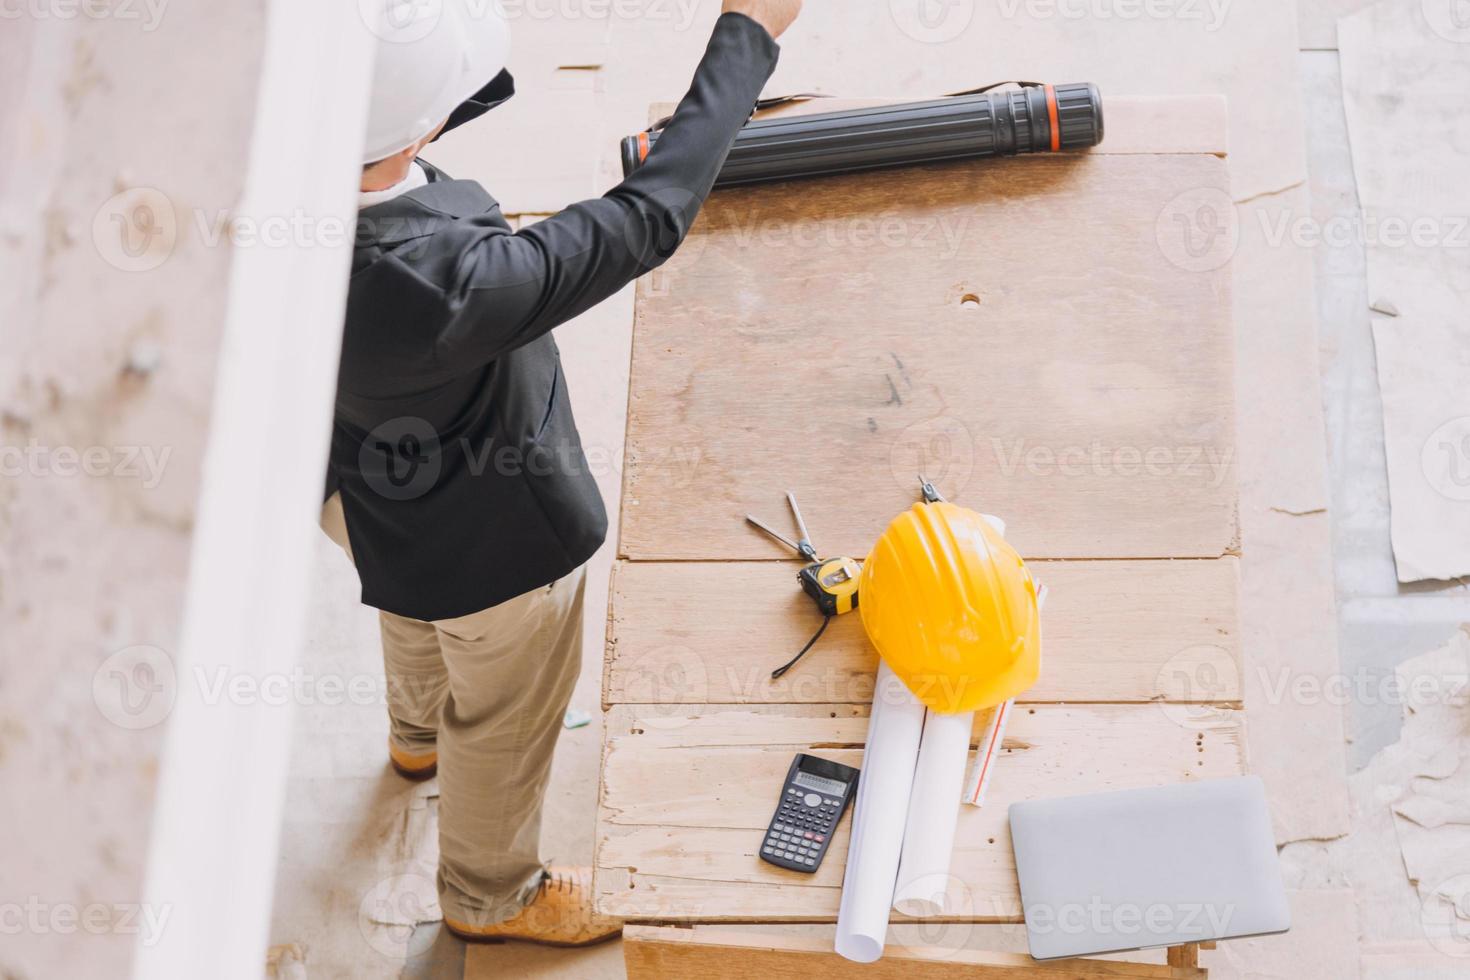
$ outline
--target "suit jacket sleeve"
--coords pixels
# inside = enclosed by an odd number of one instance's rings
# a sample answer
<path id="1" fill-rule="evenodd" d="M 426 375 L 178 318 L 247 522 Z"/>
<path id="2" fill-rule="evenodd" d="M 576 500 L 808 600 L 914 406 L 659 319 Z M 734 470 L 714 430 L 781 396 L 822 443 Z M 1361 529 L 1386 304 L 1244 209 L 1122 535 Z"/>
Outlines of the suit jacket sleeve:
<path id="1" fill-rule="evenodd" d="M 661 265 L 685 237 L 777 60 L 778 46 L 765 29 L 744 15 L 730 13 L 720 17 L 691 86 L 642 167 L 601 198 L 582 202 L 513 235 L 481 218 L 461 220 L 447 233 L 464 241 L 447 243 L 458 258 L 444 292 L 450 315 L 437 343 L 440 362 L 466 369 L 487 362 L 538 337 L 611 296 L 637 277 Z"/>

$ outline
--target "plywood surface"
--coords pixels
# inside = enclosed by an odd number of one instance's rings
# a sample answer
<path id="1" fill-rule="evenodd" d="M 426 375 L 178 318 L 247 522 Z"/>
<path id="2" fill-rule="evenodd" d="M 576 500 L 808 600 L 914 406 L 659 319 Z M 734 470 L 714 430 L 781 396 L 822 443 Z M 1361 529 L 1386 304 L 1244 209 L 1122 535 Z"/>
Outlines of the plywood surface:
<path id="1" fill-rule="evenodd" d="M 723 192 L 711 199 L 688 241 L 667 266 L 639 284 L 620 553 L 636 559 L 766 559 L 781 552 L 740 524 L 749 510 L 783 522 L 781 491 L 796 490 L 819 550 L 863 556 L 888 519 L 915 500 L 915 474 L 923 469 L 950 499 L 1008 517 L 1011 540 L 1027 558 L 1217 557 L 1235 546 L 1234 447 L 1228 272 L 1223 266 L 1194 272 L 1175 246 L 1170 211 L 1202 194 L 1227 194 L 1225 162 L 1210 154 L 1086 155 L 960 164 Z"/>
<path id="2" fill-rule="evenodd" d="M 813 975 L 853 968 L 832 952 L 830 940 L 820 937 L 780 935 L 753 936 L 747 932 L 722 932 L 715 928 L 686 929 L 633 926 L 624 931 L 624 944 L 630 980 L 658 977 L 698 977 L 702 980 L 740 980 L 757 974 L 770 980 L 804 980 Z M 1195 968 L 1098 960 L 1076 959 L 1039 963 L 1024 955 L 935 947 L 888 947 L 880 961 L 863 966 L 863 976 L 872 980 L 1105 980 L 1132 978 L 1155 980 L 1192 980 L 1204 977 L 1205 972 Z"/>
<path id="3" fill-rule="evenodd" d="M 821 620 L 796 583 L 796 562 L 624 562 L 617 566 L 613 581 L 603 695 L 605 703 L 870 703 L 877 657 L 856 614 L 837 618 L 798 666 L 776 681 L 769 673 L 803 646 Z M 1238 625 L 1236 620 L 1237 560 L 1035 562 L 1032 570 L 1049 589 L 1045 626 L 1046 654 L 1039 683 L 1024 696 L 1029 701 L 1137 701 L 1238 702 L 1241 698 Z"/>
<path id="4" fill-rule="evenodd" d="M 1193 106 L 1174 146 L 1168 124 L 1191 100 L 1138 101 L 1123 152 L 957 164 L 717 193 L 674 260 L 638 286 L 619 561 L 610 594 L 604 691 L 606 728 L 595 870 L 598 906 L 637 921 L 831 921 L 836 913 L 849 830 L 845 820 L 815 876 L 780 871 L 755 856 L 773 794 L 796 751 L 860 765 L 876 660 L 856 616 L 838 618 L 806 661 L 775 683 L 767 675 L 808 639 L 819 620 L 795 582 L 796 561 L 742 520 L 751 511 L 783 529 L 790 521 L 782 491 L 795 490 L 819 551 L 863 557 L 888 519 L 914 502 L 921 470 L 951 499 L 999 515 L 1049 591 L 1043 676 L 1011 721 L 986 807 L 963 809 L 951 873 L 951 914 L 964 922 L 1019 922 L 1021 914 L 1005 814 L 1010 801 L 1237 775 L 1246 768 L 1237 610 L 1238 574 L 1229 254 L 1200 256 L 1187 234 L 1202 205 L 1230 200 L 1215 101 Z"/>
<path id="5" fill-rule="evenodd" d="M 596 885 L 600 907 L 615 914 L 646 919 L 685 917 L 716 920 L 829 920 L 836 917 L 851 820 L 841 822 L 821 868 L 812 875 L 781 871 L 758 860 L 757 852 L 774 794 L 751 789 L 778 787 L 795 751 L 810 751 L 850 766 L 859 766 L 869 709 L 856 705 L 720 706 L 622 705 L 608 712 Z M 1019 800 L 1156 785 L 1239 774 L 1245 765 L 1240 710 L 1220 706 L 1182 721 L 1167 705 L 1034 705 L 1018 711 L 1010 724 L 986 807 L 962 807 L 951 868 L 954 918 L 979 921 L 1020 921 L 1020 906 L 1006 816 L 1007 805 Z"/>

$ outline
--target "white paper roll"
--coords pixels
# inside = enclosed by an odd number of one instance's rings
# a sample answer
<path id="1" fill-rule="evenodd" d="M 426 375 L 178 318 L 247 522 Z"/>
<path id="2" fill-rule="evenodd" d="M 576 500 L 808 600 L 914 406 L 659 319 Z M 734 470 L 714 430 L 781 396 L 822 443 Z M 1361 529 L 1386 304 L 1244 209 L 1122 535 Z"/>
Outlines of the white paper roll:
<path id="1" fill-rule="evenodd" d="M 931 710 L 926 713 L 908 808 L 893 908 L 907 915 L 928 916 L 943 914 L 953 847 L 974 713 L 942 714 Z"/>
<path id="2" fill-rule="evenodd" d="M 882 955 L 902 847 L 904 827 L 918 756 L 925 709 L 885 664 L 880 662 L 853 818 L 853 822 L 836 932 L 836 953 L 854 962 L 874 962 Z"/>
<path id="3" fill-rule="evenodd" d="M 962 792 L 962 803 L 977 807 L 983 806 L 986 793 L 999 756 L 1002 752 L 1006 726 L 1014 708 L 1014 700 L 1010 699 L 987 711 L 974 762 Z"/>
<path id="4" fill-rule="evenodd" d="M 982 720 L 985 726 L 980 738 L 974 764 L 965 782 L 962 795 L 962 803 L 977 807 L 983 806 L 986 792 L 998 759 L 1002 753 L 1005 730 L 1010 717 L 1014 712 L 1014 697 L 994 707 Z M 1044 608 L 1049 591 L 1045 585 L 1037 583 L 1037 605 L 1038 611 Z M 1038 640 L 1042 632 L 1038 626 Z"/>

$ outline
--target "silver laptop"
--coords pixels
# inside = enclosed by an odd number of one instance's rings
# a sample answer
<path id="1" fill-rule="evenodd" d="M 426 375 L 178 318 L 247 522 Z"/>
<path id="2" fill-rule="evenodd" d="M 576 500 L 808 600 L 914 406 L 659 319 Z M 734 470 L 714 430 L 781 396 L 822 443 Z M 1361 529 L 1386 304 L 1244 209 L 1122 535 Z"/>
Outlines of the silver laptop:
<path id="1" fill-rule="evenodd" d="M 1284 932 L 1291 924 L 1263 783 L 1253 776 L 1018 803 L 1009 806 L 1009 821 L 1032 957 L 1050 959 Z"/>

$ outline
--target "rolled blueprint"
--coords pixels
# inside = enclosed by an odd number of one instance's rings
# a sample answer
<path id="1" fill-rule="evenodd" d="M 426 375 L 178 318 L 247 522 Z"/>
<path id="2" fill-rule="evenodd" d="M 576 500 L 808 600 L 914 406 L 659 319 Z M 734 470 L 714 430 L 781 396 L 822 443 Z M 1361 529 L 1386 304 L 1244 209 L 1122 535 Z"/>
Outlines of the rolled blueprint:
<path id="1" fill-rule="evenodd" d="M 837 925 L 835 947 L 838 954 L 854 962 L 875 962 L 883 952 L 925 715 L 925 708 L 886 665 L 880 662 L 854 811 L 852 829 Z M 950 798 L 952 808 L 958 792 Z"/>
<path id="2" fill-rule="evenodd" d="M 926 712 L 909 803 L 893 905 L 894 910 L 913 916 L 930 916 L 944 914 L 952 852 L 975 712 L 944 714 L 931 711 Z"/>
<path id="3" fill-rule="evenodd" d="M 983 806 L 985 795 L 997 761 L 1002 751 L 1006 726 L 1014 710 L 1014 697 L 996 706 L 984 720 L 984 725 L 973 766 L 965 782 L 962 797 L 965 804 L 977 807 Z M 1037 610 L 1044 608 L 1049 589 L 1038 582 L 1037 589 Z"/>
<path id="4" fill-rule="evenodd" d="M 966 761 L 976 713 L 941 714 L 929 709 L 926 713 L 904 832 L 903 847 L 892 908 L 902 913 L 918 917 L 946 914 L 951 860 L 962 795 L 966 786 Z M 986 759 L 999 750 L 1010 701 L 996 709 L 989 733 L 993 738 L 993 750 L 982 743 L 981 756 Z M 993 767 L 985 762 L 977 762 L 976 771 L 981 783 L 971 803 L 978 806 Z M 992 515 L 982 515 L 1002 536 L 1005 532 L 1005 522 Z M 1044 600 L 1044 589 L 1037 602 Z"/>
<path id="5" fill-rule="evenodd" d="M 1014 698 L 990 709 L 977 749 L 975 761 L 965 784 L 962 799 L 965 804 L 977 807 L 983 806 L 985 795 L 998 757 L 1002 750 L 1006 726 L 1014 709 Z"/>

